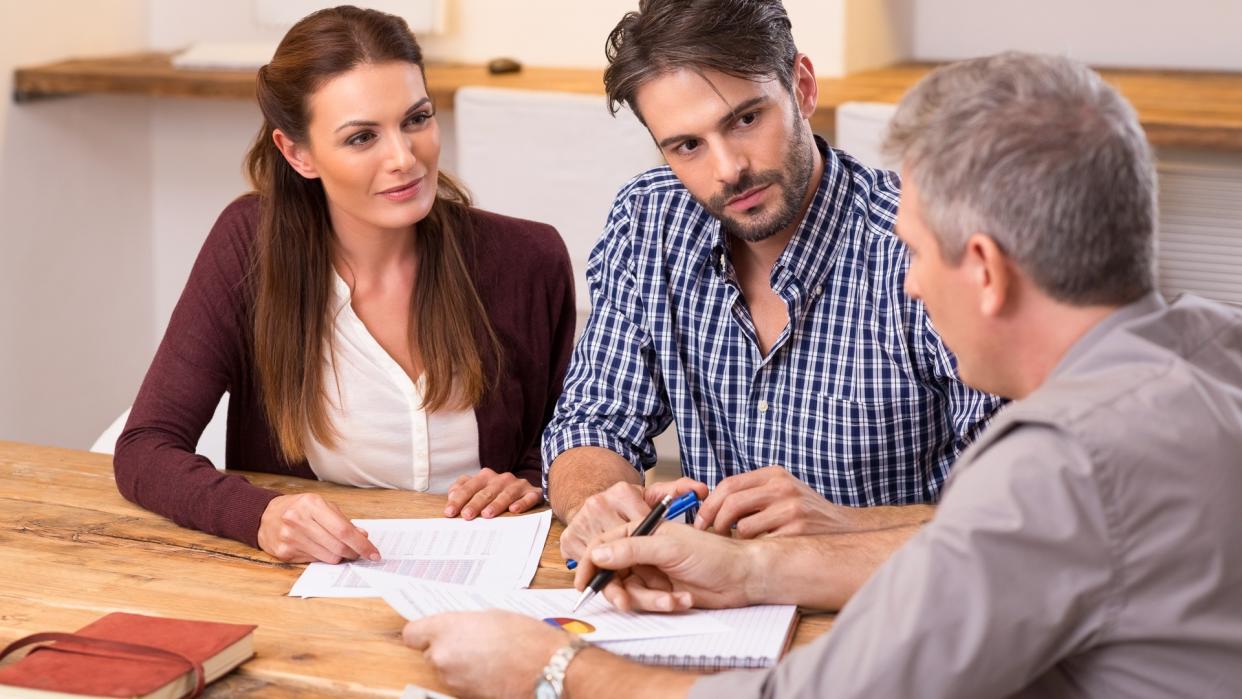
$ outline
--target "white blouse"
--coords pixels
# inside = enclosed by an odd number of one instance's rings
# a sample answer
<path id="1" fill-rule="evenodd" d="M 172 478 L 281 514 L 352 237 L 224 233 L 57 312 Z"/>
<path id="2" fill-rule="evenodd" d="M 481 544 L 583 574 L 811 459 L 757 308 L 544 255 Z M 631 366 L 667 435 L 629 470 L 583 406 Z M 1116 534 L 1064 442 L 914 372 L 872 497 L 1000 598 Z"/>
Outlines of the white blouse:
<path id="1" fill-rule="evenodd" d="M 307 459 L 312 470 L 320 480 L 362 487 L 378 487 L 442 493 L 462 474 L 474 474 L 480 469 L 477 420 L 473 409 L 459 410 L 444 409 L 430 414 L 421 408 L 426 378 L 412 381 L 398 363 L 386 352 L 353 311 L 349 286 L 333 271 L 334 353 L 325 352 L 323 368 L 330 423 L 336 430 L 336 448 L 328 449 L 310 434 L 307 439 Z"/>

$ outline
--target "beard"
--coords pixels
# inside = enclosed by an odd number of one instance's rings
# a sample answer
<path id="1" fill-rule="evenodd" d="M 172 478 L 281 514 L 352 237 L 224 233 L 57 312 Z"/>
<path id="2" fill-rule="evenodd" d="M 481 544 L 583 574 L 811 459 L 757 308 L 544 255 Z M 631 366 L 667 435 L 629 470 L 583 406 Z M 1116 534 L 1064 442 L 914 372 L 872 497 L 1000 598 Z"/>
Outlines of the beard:
<path id="1" fill-rule="evenodd" d="M 725 233 L 732 237 L 745 242 L 757 242 L 767 239 L 789 227 L 800 213 L 814 170 L 814 160 L 809 138 L 805 129 L 795 122 L 794 136 L 783 159 L 784 168 L 755 172 L 748 170 L 742 172 L 735 183 L 728 185 L 701 204 L 720 222 Z M 726 204 L 732 198 L 749 190 L 766 185 L 773 186 L 779 189 L 779 197 L 770 211 L 765 212 L 756 207 L 746 211 L 740 218 L 726 213 Z"/>

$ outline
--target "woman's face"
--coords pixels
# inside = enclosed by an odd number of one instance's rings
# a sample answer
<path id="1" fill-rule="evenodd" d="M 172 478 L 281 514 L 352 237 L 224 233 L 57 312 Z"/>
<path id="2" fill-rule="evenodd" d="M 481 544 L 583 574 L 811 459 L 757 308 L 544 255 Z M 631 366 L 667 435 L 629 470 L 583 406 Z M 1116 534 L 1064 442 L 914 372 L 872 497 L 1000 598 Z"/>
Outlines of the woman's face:
<path id="1" fill-rule="evenodd" d="M 407 229 L 427 215 L 436 197 L 440 141 L 439 130 L 421 71 L 414 63 L 388 62 L 379 64 L 363 64 L 324 83 L 309 99 L 308 143 L 293 146 L 294 157 L 289 160 L 304 176 L 317 177 L 322 181 L 334 227 L 363 231 Z"/>

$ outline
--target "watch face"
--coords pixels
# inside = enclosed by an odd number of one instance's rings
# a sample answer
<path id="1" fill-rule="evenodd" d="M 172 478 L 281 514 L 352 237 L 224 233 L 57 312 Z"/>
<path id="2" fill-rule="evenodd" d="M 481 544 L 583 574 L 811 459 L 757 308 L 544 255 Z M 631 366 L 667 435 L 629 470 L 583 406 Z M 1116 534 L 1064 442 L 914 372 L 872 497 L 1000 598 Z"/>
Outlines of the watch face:
<path id="1" fill-rule="evenodd" d="M 559 694 L 549 681 L 545 678 L 541 678 L 535 690 L 535 699 L 560 699 Z"/>

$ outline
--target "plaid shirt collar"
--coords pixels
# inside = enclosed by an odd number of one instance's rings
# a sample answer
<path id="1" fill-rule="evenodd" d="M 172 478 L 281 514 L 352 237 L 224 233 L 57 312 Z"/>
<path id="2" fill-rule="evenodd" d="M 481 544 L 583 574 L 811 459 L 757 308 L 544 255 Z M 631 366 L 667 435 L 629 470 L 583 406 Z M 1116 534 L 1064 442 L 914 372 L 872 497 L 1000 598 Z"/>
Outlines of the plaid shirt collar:
<path id="1" fill-rule="evenodd" d="M 782 298 L 799 305 L 822 288 L 843 246 L 843 236 L 839 234 L 843 218 L 848 210 L 849 183 L 844 174 L 842 163 L 823 138 L 817 135 L 813 138 L 823 160 L 823 171 L 816 191 L 798 229 L 774 265 L 770 281 L 772 289 Z M 727 281 L 736 280 L 729 255 L 729 237 L 717 220 L 713 218 L 715 246 L 712 261 L 716 275 Z"/>
<path id="2" fill-rule="evenodd" d="M 792 305 L 795 317 L 808 300 L 823 292 L 823 286 L 843 246 L 841 228 L 850 200 L 850 179 L 846 175 L 841 161 L 824 140 L 816 135 L 815 145 L 823 159 L 823 174 L 800 225 L 774 265 L 770 281 L 773 291 Z M 719 220 L 712 218 L 714 241 L 712 260 L 713 272 L 725 282 L 737 283 L 729 256 L 729 238 Z"/>

